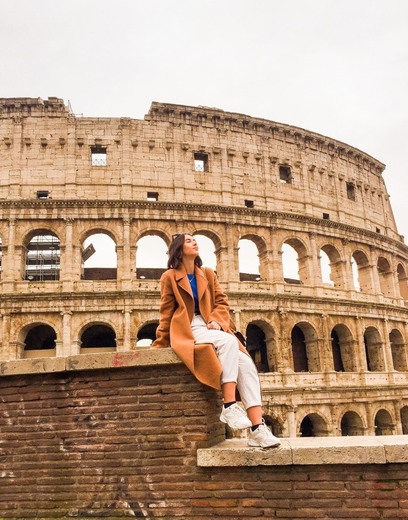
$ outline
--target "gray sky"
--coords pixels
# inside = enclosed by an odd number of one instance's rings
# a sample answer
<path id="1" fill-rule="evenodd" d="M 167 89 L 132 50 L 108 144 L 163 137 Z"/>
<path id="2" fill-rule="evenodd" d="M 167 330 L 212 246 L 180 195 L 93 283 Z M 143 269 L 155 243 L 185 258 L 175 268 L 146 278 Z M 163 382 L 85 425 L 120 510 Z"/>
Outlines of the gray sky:
<path id="1" fill-rule="evenodd" d="M 75 113 L 90 117 L 129 117 L 143 119 L 152 101 L 209 106 L 298 126 L 342 141 L 360 149 L 386 164 L 385 179 L 399 230 L 408 239 L 408 215 L 404 205 L 408 182 L 405 153 L 408 136 L 408 0 L 58 0 L 2 0 L 0 13 L 1 75 L 0 97 L 59 97 L 70 103 Z"/>

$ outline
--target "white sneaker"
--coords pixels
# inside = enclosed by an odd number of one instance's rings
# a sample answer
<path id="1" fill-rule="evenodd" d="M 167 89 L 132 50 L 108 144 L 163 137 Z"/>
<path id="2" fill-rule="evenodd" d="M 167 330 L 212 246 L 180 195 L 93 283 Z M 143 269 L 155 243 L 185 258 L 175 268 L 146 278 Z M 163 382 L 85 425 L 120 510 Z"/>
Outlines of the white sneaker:
<path id="1" fill-rule="evenodd" d="M 248 446 L 266 448 L 278 446 L 280 444 L 280 440 L 272 434 L 271 430 L 267 426 L 264 421 L 261 423 L 255 431 L 249 431 L 248 438 Z"/>
<path id="2" fill-rule="evenodd" d="M 239 405 L 235 403 L 227 408 L 223 407 L 220 417 L 220 421 L 227 424 L 231 429 L 244 429 L 250 427 L 252 424 L 248 417 L 246 413 Z"/>

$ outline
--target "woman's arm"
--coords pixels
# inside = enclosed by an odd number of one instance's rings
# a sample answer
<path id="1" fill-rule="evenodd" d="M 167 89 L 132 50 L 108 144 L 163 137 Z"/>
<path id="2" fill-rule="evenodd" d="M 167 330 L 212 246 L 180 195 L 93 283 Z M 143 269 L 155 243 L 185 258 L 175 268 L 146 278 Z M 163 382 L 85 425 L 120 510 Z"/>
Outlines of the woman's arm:
<path id="1" fill-rule="evenodd" d="M 167 271 L 161 277 L 160 285 L 161 289 L 160 313 L 159 324 L 156 330 L 156 340 L 152 343 L 151 347 L 156 348 L 163 348 L 170 347 L 170 323 L 176 306 L 176 302 L 173 291 L 170 278 Z"/>

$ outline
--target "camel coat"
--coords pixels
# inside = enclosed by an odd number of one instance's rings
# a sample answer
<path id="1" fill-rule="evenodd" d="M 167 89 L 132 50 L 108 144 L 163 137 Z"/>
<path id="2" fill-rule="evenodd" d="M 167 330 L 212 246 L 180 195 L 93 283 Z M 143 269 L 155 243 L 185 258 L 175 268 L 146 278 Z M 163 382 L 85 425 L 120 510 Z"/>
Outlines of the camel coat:
<path id="1" fill-rule="evenodd" d="M 156 334 L 156 340 L 152 343 L 152 348 L 163 348 L 171 346 L 177 355 L 197 378 L 201 382 L 216 389 L 220 389 L 220 379 L 222 368 L 212 344 L 203 344 L 195 345 L 191 328 L 191 324 L 194 314 L 194 299 L 191 287 L 183 264 L 179 269 L 169 269 L 162 274 L 161 281 L 161 292 L 160 319 Z M 200 314 L 207 323 L 214 320 L 220 325 L 222 330 L 231 333 L 231 321 L 227 299 L 220 286 L 214 271 L 208 268 L 195 267 Z M 240 350 L 249 355 L 243 345 L 239 342 Z"/>

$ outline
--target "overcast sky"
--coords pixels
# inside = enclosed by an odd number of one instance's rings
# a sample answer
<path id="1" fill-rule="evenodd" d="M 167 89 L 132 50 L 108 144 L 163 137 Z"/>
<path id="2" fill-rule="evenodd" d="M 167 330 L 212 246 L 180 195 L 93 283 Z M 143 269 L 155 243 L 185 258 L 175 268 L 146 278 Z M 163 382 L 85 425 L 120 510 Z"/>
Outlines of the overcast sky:
<path id="1" fill-rule="evenodd" d="M 386 164 L 385 179 L 399 230 L 408 239 L 408 218 L 405 199 L 408 186 L 406 156 L 408 131 L 408 0 L 68 0 L 1 0 L 0 17 L 1 71 L 0 97 L 59 97 L 70 103 L 74 112 L 89 117 L 128 117 L 142 119 L 153 101 L 209 106 L 297 126 L 337 139 L 360 149 Z"/>

